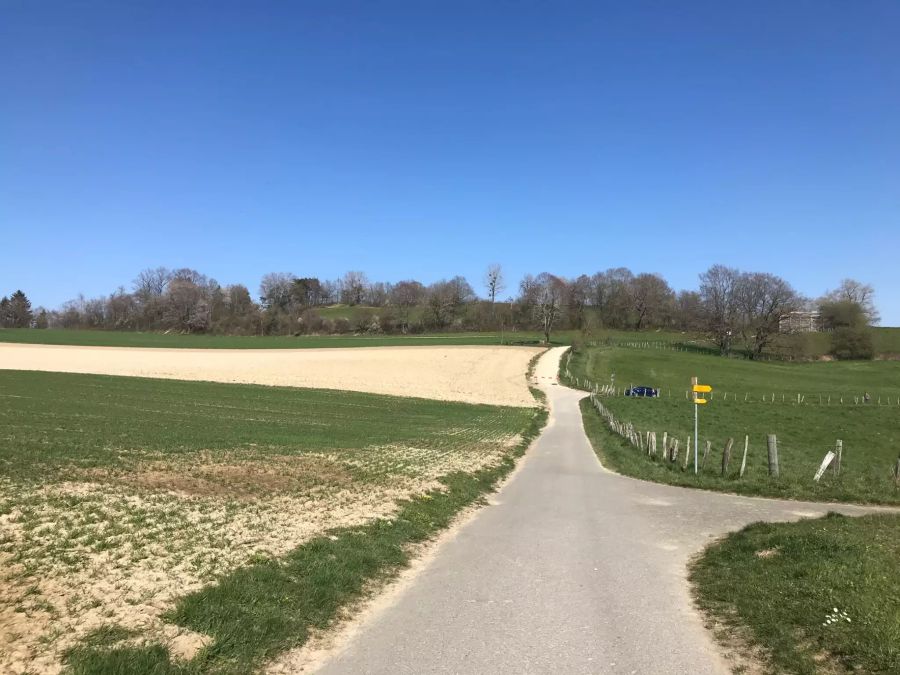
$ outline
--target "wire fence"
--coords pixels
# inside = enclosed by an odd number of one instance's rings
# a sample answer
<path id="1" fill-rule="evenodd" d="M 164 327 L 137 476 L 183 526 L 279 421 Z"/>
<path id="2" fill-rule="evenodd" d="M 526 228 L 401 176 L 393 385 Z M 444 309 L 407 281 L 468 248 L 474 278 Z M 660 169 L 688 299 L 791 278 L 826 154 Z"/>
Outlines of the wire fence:
<path id="1" fill-rule="evenodd" d="M 842 406 L 846 405 L 900 408 L 900 395 L 870 395 L 855 393 L 828 393 L 816 394 L 797 392 L 736 392 L 720 391 L 707 394 L 708 399 L 723 402 L 768 404 L 833 406 Z M 632 392 L 636 385 L 620 386 L 612 384 L 600 384 L 586 377 L 572 373 L 569 367 L 570 352 L 565 355 L 560 378 L 569 386 L 601 396 L 610 397 L 633 396 L 655 398 L 676 398 L 690 400 L 692 395 L 691 389 L 669 388 L 653 388 L 655 394 L 639 393 Z"/>

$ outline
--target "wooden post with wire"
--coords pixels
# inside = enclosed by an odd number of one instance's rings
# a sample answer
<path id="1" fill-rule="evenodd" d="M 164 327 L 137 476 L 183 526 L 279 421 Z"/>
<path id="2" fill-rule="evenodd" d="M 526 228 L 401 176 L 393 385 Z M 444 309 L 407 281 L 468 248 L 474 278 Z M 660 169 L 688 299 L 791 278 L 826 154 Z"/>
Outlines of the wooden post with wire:
<path id="1" fill-rule="evenodd" d="M 728 466 L 730 461 L 732 449 L 734 442 L 734 438 L 729 438 L 723 450 L 722 463 L 722 475 L 723 477 L 727 475 Z"/>
<path id="2" fill-rule="evenodd" d="M 835 457 L 833 465 L 834 474 L 836 477 L 840 475 L 842 466 L 842 451 L 843 443 L 841 439 L 837 439 L 835 445 Z"/>
<path id="3" fill-rule="evenodd" d="M 779 475 L 779 465 L 777 443 L 777 436 L 774 434 L 769 434 L 767 438 L 768 464 L 770 476 L 777 478 Z"/>
<path id="4" fill-rule="evenodd" d="M 745 435 L 745 442 L 742 461 L 739 475 L 742 479 L 746 469 L 747 456 L 748 452 L 749 440 L 749 435 Z"/>

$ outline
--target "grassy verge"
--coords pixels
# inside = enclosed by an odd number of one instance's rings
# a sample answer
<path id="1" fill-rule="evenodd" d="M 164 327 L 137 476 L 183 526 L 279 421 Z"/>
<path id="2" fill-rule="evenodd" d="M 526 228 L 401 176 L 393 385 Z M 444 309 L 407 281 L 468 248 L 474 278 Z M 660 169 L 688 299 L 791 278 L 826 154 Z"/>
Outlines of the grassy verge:
<path id="1" fill-rule="evenodd" d="M 588 348 L 575 352 L 568 363 L 573 374 L 606 385 L 614 373 L 617 386 L 646 385 L 661 388 L 661 398 L 603 397 L 603 404 L 623 422 L 631 422 L 638 431 L 655 431 L 660 444 L 664 432 L 679 439 L 682 457 L 685 445 L 693 433 L 693 404 L 684 398 L 692 374 L 715 388 L 710 403 L 700 410 L 700 453 L 708 439 L 713 448 L 698 477 L 676 465 L 651 458 L 606 431 L 598 414 L 586 403 L 583 409 L 586 428 L 610 467 L 629 475 L 662 482 L 747 494 L 800 499 L 846 501 L 866 503 L 900 503 L 900 493 L 890 475 L 900 444 L 900 404 L 900 362 L 786 364 L 753 362 L 689 353 L 621 348 Z M 844 441 L 841 475 L 828 471 L 818 483 L 812 479 L 826 452 L 834 448 L 836 439 Z M 768 475 L 766 434 L 778 435 L 781 476 L 775 480 Z M 721 452 L 729 437 L 736 441 L 727 475 L 721 475 Z M 750 436 L 746 475 L 738 477 L 745 436 Z M 871 404 L 854 403 L 852 396 L 867 391 L 872 397 Z M 798 393 L 804 398 L 802 403 L 795 402 Z"/>
<path id="2" fill-rule="evenodd" d="M 497 465 L 474 473 L 459 472 L 440 478 L 442 487 L 415 498 L 401 501 L 398 513 L 390 519 L 380 519 L 363 526 L 334 529 L 282 557 L 265 559 L 225 576 L 216 583 L 182 599 L 168 617 L 171 622 L 211 637 L 213 641 L 188 663 L 174 663 L 165 647 L 159 644 L 126 647 L 86 645 L 69 652 L 69 670 L 80 675 L 117 672 L 190 673 L 248 673 L 281 652 L 304 645 L 311 629 L 326 628 L 343 609 L 361 598 L 367 590 L 395 577 L 410 561 L 413 545 L 430 539 L 447 526 L 461 510 L 477 502 L 508 473 L 545 423 L 546 411 L 535 412 L 519 445 Z"/>
<path id="3" fill-rule="evenodd" d="M 692 564 L 690 574 L 698 604 L 718 626 L 720 635 L 730 647 L 735 647 L 733 635 L 741 636 L 741 649 L 762 662 L 767 673 L 900 673 L 900 577 L 896 574 L 900 553 L 900 515 L 879 515 L 853 519 L 832 513 L 824 518 L 784 524 L 753 524 L 715 544 Z"/>

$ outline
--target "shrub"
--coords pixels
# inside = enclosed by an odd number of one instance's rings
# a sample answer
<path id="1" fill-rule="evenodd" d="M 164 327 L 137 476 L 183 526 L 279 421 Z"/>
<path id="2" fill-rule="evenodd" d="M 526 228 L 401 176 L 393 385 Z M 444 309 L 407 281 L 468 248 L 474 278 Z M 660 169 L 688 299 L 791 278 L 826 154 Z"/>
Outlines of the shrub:
<path id="1" fill-rule="evenodd" d="M 871 332 L 868 328 L 856 327 L 842 327 L 834 329 L 831 340 L 831 355 L 840 360 L 852 360 L 873 359 L 875 354 L 873 338 Z"/>

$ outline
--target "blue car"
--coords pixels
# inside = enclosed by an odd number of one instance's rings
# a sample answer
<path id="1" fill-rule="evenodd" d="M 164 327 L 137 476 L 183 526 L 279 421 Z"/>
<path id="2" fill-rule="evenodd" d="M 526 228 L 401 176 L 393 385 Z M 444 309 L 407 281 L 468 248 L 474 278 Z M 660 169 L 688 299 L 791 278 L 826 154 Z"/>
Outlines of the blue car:
<path id="1" fill-rule="evenodd" d="M 659 390 L 648 386 L 637 386 L 625 390 L 625 396 L 650 397 L 659 397 Z"/>

